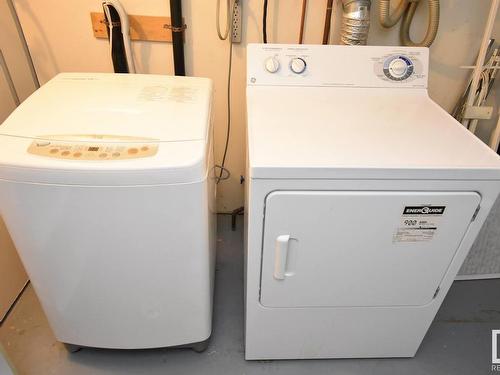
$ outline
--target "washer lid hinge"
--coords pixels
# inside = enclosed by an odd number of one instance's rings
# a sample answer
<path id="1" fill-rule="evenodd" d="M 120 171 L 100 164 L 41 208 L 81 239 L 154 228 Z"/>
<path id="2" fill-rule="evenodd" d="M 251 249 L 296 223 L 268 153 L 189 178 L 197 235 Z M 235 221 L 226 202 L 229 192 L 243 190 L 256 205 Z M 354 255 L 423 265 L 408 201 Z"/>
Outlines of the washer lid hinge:
<path id="1" fill-rule="evenodd" d="M 480 204 L 476 209 L 472 217 L 471 222 L 475 220 L 480 210 Z"/>

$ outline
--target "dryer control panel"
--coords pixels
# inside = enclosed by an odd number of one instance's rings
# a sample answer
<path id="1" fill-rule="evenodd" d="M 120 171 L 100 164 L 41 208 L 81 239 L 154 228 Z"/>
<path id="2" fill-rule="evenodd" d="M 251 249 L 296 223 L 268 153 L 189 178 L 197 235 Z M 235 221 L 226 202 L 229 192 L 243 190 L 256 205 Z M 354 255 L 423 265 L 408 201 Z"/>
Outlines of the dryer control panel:
<path id="1" fill-rule="evenodd" d="M 427 88 L 428 60 L 428 48 L 418 47 L 371 46 L 307 45 L 258 44 L 249 44 L 247 65 L 249 86 L 320 86 L 398 88 Z"/>
<path id="2" fill-rule="evenodd" d="M 124 136 L 102 135 L 52 135 L 48 136 L 41 136 L 33 141 L 28 148 L 28 153 L 41 156 L 61 159 L 98 161 L 131 159 L 147 157 L 155 155 L 158 150 L 158 141 L 154 139 Z"/>

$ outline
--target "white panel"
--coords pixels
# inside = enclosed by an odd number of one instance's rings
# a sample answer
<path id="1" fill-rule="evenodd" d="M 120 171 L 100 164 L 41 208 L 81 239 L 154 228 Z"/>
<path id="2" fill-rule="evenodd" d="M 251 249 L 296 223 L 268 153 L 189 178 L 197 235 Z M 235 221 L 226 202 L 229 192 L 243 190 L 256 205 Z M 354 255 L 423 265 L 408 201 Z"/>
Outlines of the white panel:
<path id="1" fill-rule="evenodd" d="M 467 229 L 481 198 L 476 192 L 332 192 L 310 191 L 280 192 L 270 193 L 266 200 L 265 221 L 261 283 L 261 304 L 270 307 L 384 306 L 418 306 L 427 304 L 431 301 Z M 283 268 L 284 278 L 276 277 L 276 269 Z M 279 240 L 288 235 L 290 239 L 287 247 Z"/>
<path id="2" fill-rule="evenodd" d="M 209 337 L 211 330 L 213 267 L 213 248 L 210 240 L 214 235 L 208 205 L 214 206 L 208 194 L 208 183 L 137 187 L 94 187 L 49 185 L 0 182 L 0 206 L 6 223 L 56 337 L 59 341 L 86 346 L 127 349 L 161 347 L 202 341 Z"/>
<path id="3" fill-rule="evenodd" d="M 383 46 L 339 46 L 331 45 L 327 47 L 319 45 L 250 44 L 248 44 L 247 85 L 311 86 L 371 87 L 410 88 L 427 88 L 428 61 L 428 48 Z M 387 68 L 391 60 L 400 55 L 409 62 L 410 70 L 407 78 L 400 80 L 389 79 L 384 72 L 384 62 Z M 307 64 L 306 69 L 300 75 L 291 71 L 291 62 L 298 57 Z M 266 67 L 272 58 L 276 71 L 270 73 Z"/>

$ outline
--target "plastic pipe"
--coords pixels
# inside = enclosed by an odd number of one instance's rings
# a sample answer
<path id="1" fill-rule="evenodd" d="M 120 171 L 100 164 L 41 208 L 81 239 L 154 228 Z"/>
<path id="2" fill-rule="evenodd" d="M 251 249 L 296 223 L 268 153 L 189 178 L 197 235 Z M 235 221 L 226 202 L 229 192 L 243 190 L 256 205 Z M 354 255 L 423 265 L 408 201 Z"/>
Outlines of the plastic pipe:
<path id="1" fill-rule="evenodd" d="M 128 67 L 129 73 L 136 73 L 135 65 L 133 57 L 131 48 L 130 31 L 129 19 L 127 14 L 125 10 L 119 0 L 108 0 L 102 3 L 104 6 L 108 5 L 113 7 L 119 15 L 120 21 L 121 30 L 123 37 L 123 41 Z M 112 40 L 110 40 L 111 45 Z"/>
<path id="2" fill-rule="evenodd" d="M 381 25 L 385 28 L 390 28 L 396 25 L 396 23 L 400 20 L 408 5 L 409 0 L 401 0 L 397 6 L 393 14 L 390 14 L 390 0 L 379 0 L 379 21 Z"/>
<path id="3" fill-rule="evenodd" d="M 420 42 L 413 42 L 410 36 L 410 28 L 416 9 L 418 5 L 418 1 L 411 1 L 405 13 L 404 13 L 402 22 L 400 36 L 402 44 L 406 46 L 411 46 L 428 47 L 432 44 L 436 37 L 439 25 L 440 12 L 439 7 L 440 7 L 439 0 L 429 0 L 428 6 L 429 6 L 428 24 L 426 33 L 424 39 Z"/>
<path id="4" fill-rule="evenodd" d="M 390 12 L 390 0 L 379 0 L 379 23 L 385 28 L 390 28 L 397 24 L 402 17 L 402 22 L 400 34 L 401 43 L 406 46 L 420 46 L 429 47 L 433 42 L 437 34 L 440 16 L 439 9 L 440 5 L 439 0 L 429 0 L 429 8 L 428 25 L 425 37 L 421 42 L 415 42 L 411 40 L 410 33 L 410 29 L 412 21 L 420 0 L 401 0 L 392 14 Z"/>

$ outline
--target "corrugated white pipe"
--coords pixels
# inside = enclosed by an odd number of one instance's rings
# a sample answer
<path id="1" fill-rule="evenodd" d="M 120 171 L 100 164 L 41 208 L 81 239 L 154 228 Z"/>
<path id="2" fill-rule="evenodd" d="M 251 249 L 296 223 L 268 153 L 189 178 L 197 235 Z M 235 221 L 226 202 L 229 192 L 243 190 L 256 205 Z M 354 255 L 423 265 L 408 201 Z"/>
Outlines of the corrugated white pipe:
<path id="1" fill-rule="evenodd" d="M 421 42 L 416 42 L 412 41 L 409 34 L 412 21 L 420 0 L 401 0 L 392 14 L 390 12 L 390 0 L 379 0 L 379 21 L 382 26 L 386 28 L 390 28 L 397 24 L 400 19 L 403 18 L 400 34 L 401 43 L 406 46 L 420 46 L 429 47 L 433 42 L 437 34 L 440 16 L 439 9 L 440 5 L 439 0 L 428 0 L 429 8 L 428 25 L 425 37 Z"/>
<path id="2" fill-rule="evenodd" d="M 379 21 L 381 25 L 385 28 L 390 28 L 394 26 L 398 23 L 406 9 L 410 0 L 400 0 L 396 8 L 392 14 L 390 14 L 390 0 L 379 0 Z"/>
<path id="3" fill-rule="evenodd" d="M 427 30 L 424 39 L 420 42 L 414 42 L 410 36 L 410 28 L 416 9 L 418 5 L 418 1 L 411 1 L 406 11 L 403 16 L 400 35 L 401 41 L 403 45 L 408 46 L 429 47 L 433 42 L 436 37 L 439 25 L 440 11 L 440 7 L 439 0 L 427 0 L 429 1 L 428 5 L 429 9 Z"/>

